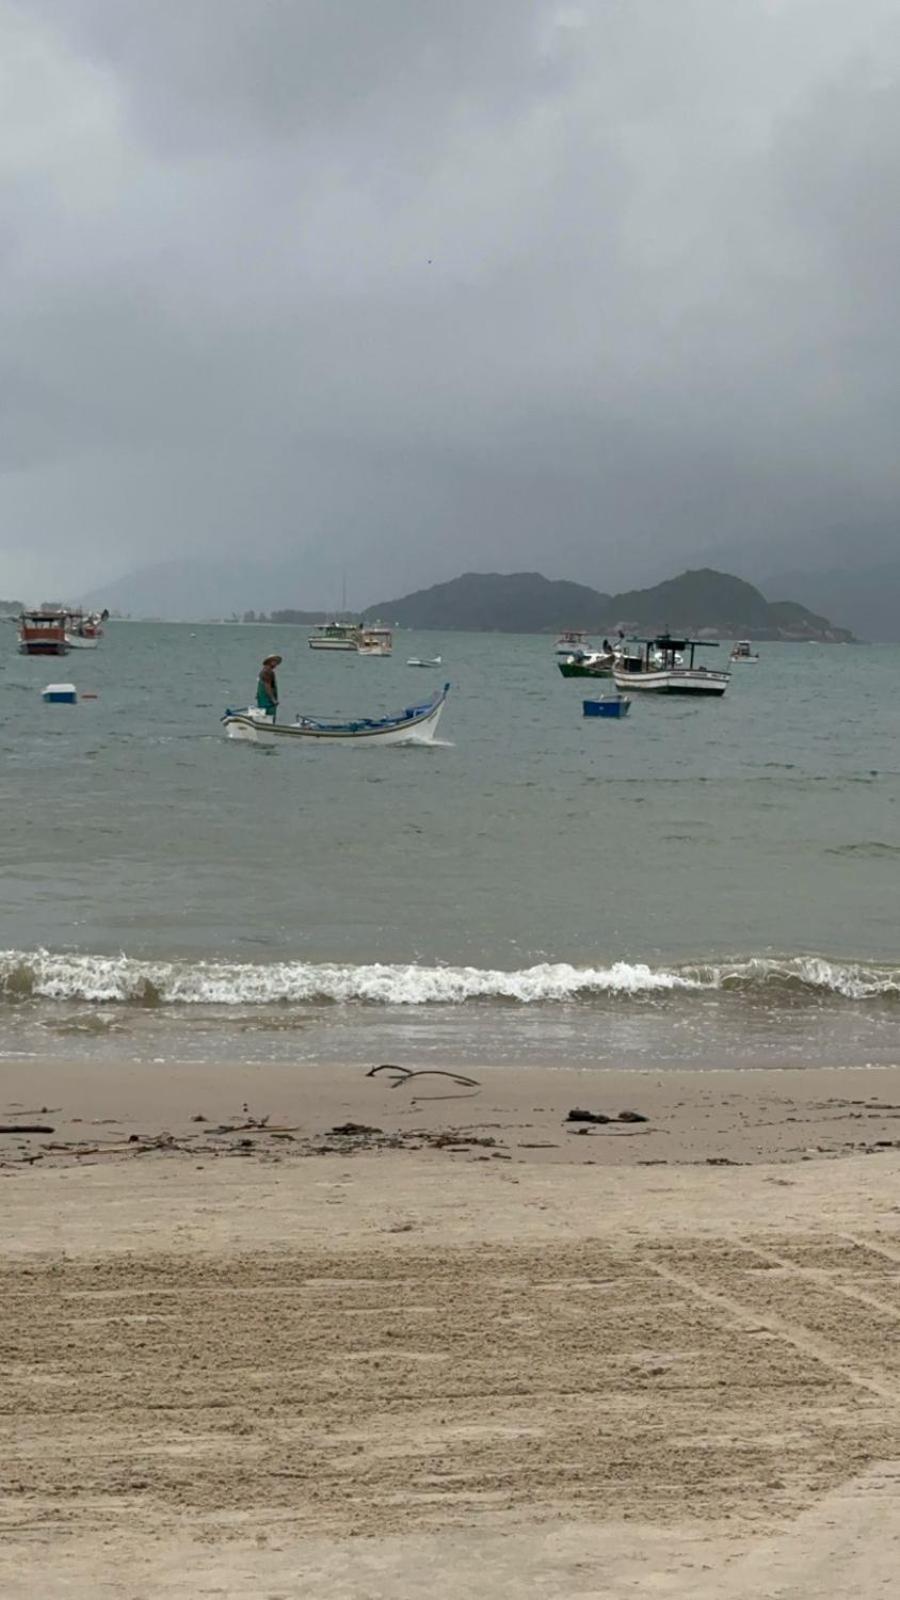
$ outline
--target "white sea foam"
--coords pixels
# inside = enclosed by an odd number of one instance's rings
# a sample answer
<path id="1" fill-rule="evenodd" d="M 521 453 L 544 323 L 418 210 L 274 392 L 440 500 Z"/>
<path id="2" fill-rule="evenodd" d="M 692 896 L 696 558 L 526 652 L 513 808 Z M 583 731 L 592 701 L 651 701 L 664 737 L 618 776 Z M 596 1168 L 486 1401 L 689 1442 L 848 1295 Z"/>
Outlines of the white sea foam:
<path id="1" fill-rule="evenodd" d="M 282 1004 L 365 1003 L 398 1006 L 457 1005 L 476 1000 L 534 1004 L 608 998 L 663 998 L 672 992 L 764 994 L 779 990 L 809 996 L 831 996 L 855 1001 L 900 995 L 900 968 L 833 962 L 822 957 L 762 958 L 655 969 L 644 963 L 619 962 L 578 968 L 568 963 L 543 963 L 516 970 L 437 965 L 184 962 L 141 961 L 122 956 L 38 952 L 0 951 L 0 996 L 8 1000 L 38 998 L 58 1001 L 164 1006 L 175 1005 L 255 1007 Z"/>
<path id="2" fill-rule="evenodd" d="M 763 993 L 774 989 L 840 997 L 851 1001 L 900 996 L 900 968 L 861 963 L 844 963 L 816 956 L 807 955 L 790 958 L 755 957 L 733 962 L 685 967 L 684 972 L 694 977 L 702 988 Z"/>

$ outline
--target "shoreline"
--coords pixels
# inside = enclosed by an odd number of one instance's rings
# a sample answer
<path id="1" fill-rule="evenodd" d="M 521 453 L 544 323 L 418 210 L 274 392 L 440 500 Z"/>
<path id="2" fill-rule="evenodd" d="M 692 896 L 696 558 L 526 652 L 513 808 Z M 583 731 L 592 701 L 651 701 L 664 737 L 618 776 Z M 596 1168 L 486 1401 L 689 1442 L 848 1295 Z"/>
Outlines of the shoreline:
<path id="1" fill-rule="evenodd" d="M 223 1064 L 51 1061 L 0 1062 L 0 1172 L 147 1156 L 235 1156 L 283 1162 L 326 1153 L 438 1153 L 445 1159 L 608 1165 L 756 1164 L 879 1154 L 900 1146 L 900 1067 L 712 1069 L 676 1070 L 509 1067 L 409 1069 L 384 1065 L 373 1074 L 360 1066 L 320 1067 L 266 1063 Z"/>

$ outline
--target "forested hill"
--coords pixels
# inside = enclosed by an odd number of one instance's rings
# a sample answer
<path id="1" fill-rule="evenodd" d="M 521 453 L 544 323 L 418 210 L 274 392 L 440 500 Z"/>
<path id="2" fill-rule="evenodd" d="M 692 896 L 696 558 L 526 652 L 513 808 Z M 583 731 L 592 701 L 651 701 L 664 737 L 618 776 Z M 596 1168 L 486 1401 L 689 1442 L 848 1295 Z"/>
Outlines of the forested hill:
<path id="1" fill-rule="evenodd" d="M 426 629 L 520 632 L 556 632 L 577 627 L 593 634 L 615 630 L 660 630 L 755 639 L 849 641 L 853 635 L 794 601 L 769 602 L 757 588 L 740 578 L 710 569 L 697 569 L 645 589 L 610 595 L 573 582 L 548 579 L 538 573 L 472 573 L 369 608 L 366 616 L 401 626 Z"/>

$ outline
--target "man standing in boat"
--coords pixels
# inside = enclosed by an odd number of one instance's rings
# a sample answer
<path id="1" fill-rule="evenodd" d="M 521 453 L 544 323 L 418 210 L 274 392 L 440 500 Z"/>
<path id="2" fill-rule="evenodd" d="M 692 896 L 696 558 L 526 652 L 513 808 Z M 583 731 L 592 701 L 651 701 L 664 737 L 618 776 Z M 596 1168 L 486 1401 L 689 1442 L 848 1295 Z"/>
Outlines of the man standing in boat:
<path id="1" fill-rule="evenodd" d="M 281 665 L 282 659 L 281 655 L 273 655 L 264 659 L 259 674 L 256 700 L 257 708 L 263 711 L 274 719 L 276 717 L 279 697 L 275 669 Z"/>

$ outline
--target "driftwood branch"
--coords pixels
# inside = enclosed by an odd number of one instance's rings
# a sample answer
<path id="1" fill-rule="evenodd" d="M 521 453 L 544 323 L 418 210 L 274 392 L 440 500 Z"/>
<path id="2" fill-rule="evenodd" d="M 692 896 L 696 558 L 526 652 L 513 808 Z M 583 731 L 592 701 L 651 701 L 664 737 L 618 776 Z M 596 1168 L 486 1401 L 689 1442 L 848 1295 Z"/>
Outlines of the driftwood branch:
<path id="1" fill-rule="evenodd" d="M 395 1088 L 408 1083 L 413 1079 L 423 1076 L 438 1076 L 447 1078 L 460 1087 L 481 1088 L 480 1082 L 471 1077 L 443 1069 L 411 1069 L 392 1064 L 382 1064 L 369 1069 L 365 1076 L 373 1077 L 383 1072 L 392 1073 L 394 1077 L 391 1087 Z"/>

